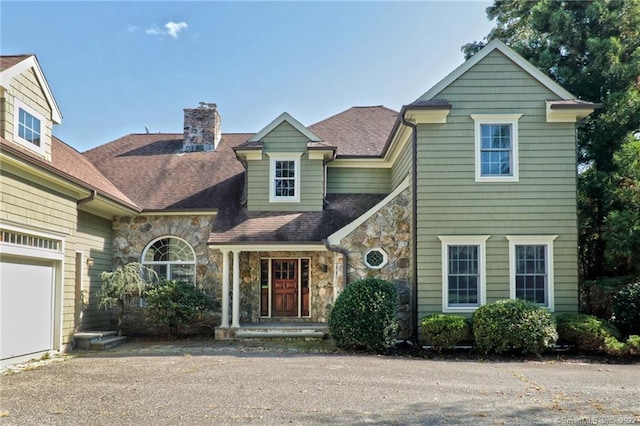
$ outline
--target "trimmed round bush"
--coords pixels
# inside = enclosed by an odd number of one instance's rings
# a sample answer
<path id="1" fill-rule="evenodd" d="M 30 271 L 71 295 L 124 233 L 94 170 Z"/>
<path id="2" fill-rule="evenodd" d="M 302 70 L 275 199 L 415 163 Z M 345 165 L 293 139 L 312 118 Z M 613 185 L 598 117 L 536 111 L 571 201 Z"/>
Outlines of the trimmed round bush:
<path id="1" fill-rule="evenodd" d="M 422 331 L 427 343 L 431 345 L 435 351 L 440 352 L 443 350 L 450 348 L 464 339 L 468 336 L 470 332 L 467 320 L 463 316 L 455 315 L 435 314 L 424 317 L 421 321 Z"/>
<path id="2" fill-rule="evenodd" d="M 368 278 L 354 282 L 346 287 L 338 297 L 329 316 L 329 330 L 338 347 L 345 349 L 361 349 L 373 352 L 382 352 L 391 347 L 394 343 L 398 326 L 397 322 L 398 302 L 396 287 L 392 283 L 374 278 Z"/>
<path id="3" fill-rule="evenodd" d="M 614 295 L 612 307 L 613 315 L 613 322 L 620 330 L 625 335 L 640 335 L 640 282 L 628 285 L 624 288 Z"/>
<path id="4" fill-rule="evenodd" d="M 576 313 L 567 313 L 556 316 L 556 321 L 559 340 L 560 341 L 582 351 L 595 352 L 602 351 L 605 347 L 605 340 L 609 337 L 620 339 L 620 332 L 612 325 L 606 321 L 591 315 Z"/>
<path id="5" fill-rule="evenodd" d="M 493 303 L 481 306 L 473 313 L 473 330 L 476 346 L 481 352 L 500 354 L 510 352 L 526 355 L 538 355 L 554 345 L 558 337 L 554 321 L 550 313 L 547 309 L 533 303 L 521 300 L 500 300 Z"/>

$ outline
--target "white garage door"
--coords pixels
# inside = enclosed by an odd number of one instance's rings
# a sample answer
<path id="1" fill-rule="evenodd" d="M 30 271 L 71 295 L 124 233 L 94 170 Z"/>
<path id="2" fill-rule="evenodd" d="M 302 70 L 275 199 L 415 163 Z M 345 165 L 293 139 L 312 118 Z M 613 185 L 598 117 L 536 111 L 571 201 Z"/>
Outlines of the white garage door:
<path id="1" fill-rule="evenodd" d="M 45 351 L 52 349 L 53 343 L 54 270 L 53 263 L 44 263 L 26 262 L 3 259 L 0 265 L 0 360 Z"/>

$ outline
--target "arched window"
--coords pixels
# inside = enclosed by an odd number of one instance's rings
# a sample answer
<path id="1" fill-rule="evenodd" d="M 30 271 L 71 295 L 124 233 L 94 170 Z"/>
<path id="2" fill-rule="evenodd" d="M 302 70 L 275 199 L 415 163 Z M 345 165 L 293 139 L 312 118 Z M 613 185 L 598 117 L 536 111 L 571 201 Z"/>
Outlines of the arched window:
<path id="1" fill-rule="evenodd" d="M 154 270 L 157 274 L 159 279 L 165 279 L 186 282 L 195 285 L 195 274 L 196 258 L 195 253 L 191 246 L 185 241 L 177 237 L 164 236 L 156 239 L 150 242 L 144 250 L 142 254 L 142 264 L 147 267 Z"/>

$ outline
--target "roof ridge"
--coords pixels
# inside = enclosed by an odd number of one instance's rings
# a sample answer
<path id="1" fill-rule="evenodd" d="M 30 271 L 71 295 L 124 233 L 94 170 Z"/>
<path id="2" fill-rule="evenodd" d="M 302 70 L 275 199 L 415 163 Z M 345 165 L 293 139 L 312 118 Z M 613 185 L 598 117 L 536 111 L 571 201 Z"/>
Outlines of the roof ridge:
<path id="1" fill-rule="evenodd" d="M 392 112 L 396 114 L 398 114 L 398 112 L 394 110 L 383 105 L 371 105 L 367 106 L 352 106 L 344 110 L 334 114 L 324 119 L 310 125 L 309 127 L 315 126 L 319 124 L 323 123 L 340 115 L 347 112 L 347 111 L 358 108 L 379 108 L 387 110 Z"/>

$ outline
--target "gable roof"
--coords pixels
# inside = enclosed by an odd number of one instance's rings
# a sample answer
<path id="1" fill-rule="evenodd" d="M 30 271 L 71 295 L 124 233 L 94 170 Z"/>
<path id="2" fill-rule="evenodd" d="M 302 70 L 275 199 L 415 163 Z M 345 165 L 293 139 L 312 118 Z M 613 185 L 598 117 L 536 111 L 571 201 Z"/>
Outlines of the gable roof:
<path id="1" fill-rule="evenodd" d="M 157 134 L 131 134 L 85 152 L 83 155 L 116 186 L 139 206 L 145 210 L 216 209 L 233 202 L 241 196 L 241 189 L 244 183 L 244 168 L 236 158 L 233 148 L 245 142 L 253 134 L 223 134 L 218 147 L 213 151 L 179 153 L 183 143 L 183 133 L 159 133 Z"/>
<path id="2" fill-rule="evenodd" d="M 60 124 L 62 120 L 62 115 L 35 55 L 32 54 L 28 55 L 9 55 L 0 57 L 0 85 L 6 87 L 10 86 L 8 82 L 27 69 L 33 68 L 35 74 L 41 86 L 46 99 L 50 106 L 52 111 L 52 121 L 57 124 Z"/>
<path id="3" fill-rule="evenodd" d="M 559 97 L 564 100 L 576 99 L 576 97 L 562 87 L 545 74 L 522 57 L 500 40 L 494 39 L 473 56 L 463 63 L 416 100 L 416 102 L 431 100 L 435 96 L 465 73 L 488 55 L 495 50 L 499 51 L 539 82 Z"/>
<path id="4" fill-rule="evenodd" d="M 311 142 L 322 142 L 322 139 L 315 134 L 286 112 L 284 112 L 257 133 L 250 138 L 247 142 L 259 142 L 268 134 L 281 124 L 286 121 L 307 138 Z"/>
<path id="5" fill-rule="evenodd" d="M 355 106 L 309 126 L 312 131 L 321 137 L 326 143 L 337 147 L 336 157 L 376 157 L 382 155 L 387 139 L 399 113 L 380 104 L 379 106 Z"/>

